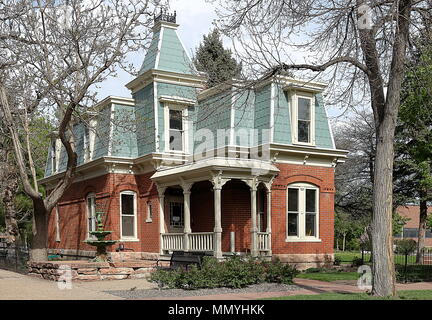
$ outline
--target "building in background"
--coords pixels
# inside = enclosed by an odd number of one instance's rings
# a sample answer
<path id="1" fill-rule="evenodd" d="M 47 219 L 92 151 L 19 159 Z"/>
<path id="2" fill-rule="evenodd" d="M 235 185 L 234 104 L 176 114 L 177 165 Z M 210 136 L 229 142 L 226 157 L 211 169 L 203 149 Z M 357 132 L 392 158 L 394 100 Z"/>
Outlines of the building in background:
<path id="1" fill-rule="evenodd" d="M 417 241 L 418 239 L 419 222 L 420 210 L 420 205 L 407 205 L 405 206 L 399 206 L 396 211 L 398 213 L 402 216 L 409 219 L 404 226 L 402 234 L 397 236 L 396 238 L 413 239 Z M 427 229 L 425 236 L 425 247 L 432 247 L 432 233 L 430 229 Z M 428 207 L 428 215 L 432 214 L 432 207 Z"/>

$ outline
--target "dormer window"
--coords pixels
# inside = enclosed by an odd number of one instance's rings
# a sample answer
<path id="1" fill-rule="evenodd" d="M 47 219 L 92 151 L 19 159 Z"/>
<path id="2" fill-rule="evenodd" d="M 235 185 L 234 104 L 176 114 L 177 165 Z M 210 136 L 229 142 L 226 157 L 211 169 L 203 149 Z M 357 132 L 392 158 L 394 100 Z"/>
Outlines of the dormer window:
<path id="1" fill-rule="evenodd" d="M 174 110 L 170 109 L 169 112 L 169 150 L 178 151 L 182 151 L 183 149 L 183 140 L 184 132 L 183 128 L 182 111 L 178 110 Z"/>
<path id="2" fill-rule="evenodd" d="M 186 120 L 188 113 L 187 107 L 185 106 L 170 104 L 165 104 L 165 152 L 188 152 L 188 124 Z"/>
<path id="3" fill-rule="evenodd" d="M 307 143 L 311 143 L 311 99 L 303 98 L 298 98 L 298 117 L 297 124 L 298 142 Z"/>
<path id="4" fill-rule="evenodd" d="M 53 139 L 51 149 L 52 147 L 51 156 L 51 161 L 52 173 L 56 173 L 57 171 L 57 140 L 55 139 Z"/>
<path id="5" fill-rule="evenodd" d="M 293 93 L 292 104 L 293 135 L 293 141 L 294 143 L 310 145 L 315 145 L 315 116 L 314 107 L 315 101 L 314 96 L 306 93 L 297 93 Z"/>

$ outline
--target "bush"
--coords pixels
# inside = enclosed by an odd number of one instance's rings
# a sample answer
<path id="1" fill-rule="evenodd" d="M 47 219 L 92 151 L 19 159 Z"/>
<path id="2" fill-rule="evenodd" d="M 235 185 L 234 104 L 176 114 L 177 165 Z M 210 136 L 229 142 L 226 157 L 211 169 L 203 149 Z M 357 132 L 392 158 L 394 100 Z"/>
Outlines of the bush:
<path id="1" fill-rule="evenodd" d="M 265 282 L 276 283 L 291 284 L 293 283 L 292 279 L 300 272 L 294 267 L 283 263 L 278 259 L 273 262 L 264 262 L 265 270 Z"/>
<path id="2" fill-rule="evenodd" d="M 294 267 L 283 263 L 278 260 L 273 262 L 268 262 L 257 260 L 249 256 L 245 258 L 238 256 L 233 256 L 222 262 L 218 262 L 214 257 L 204 257 L 201 270 L 194 265 L 187 270 L 182 269 L 170 270 L 159 269 L 152 273 L 150 277 L 150 281 L 158 283 L 159 287 L 189 289 L 212 288 L 220 287 L 241 288 L 254 284 L 261 283 L 265 281 L 278 283 L 291 284 L 293 277 L 299 273 Z"/>
<path id="3" fill-rule="evenodd" d="M 341 265 L 342 260 L 339 256 L 335 256 L 334 259 L 334 265 L 338 266 Z"/>
<path id="4" fill-rule="evenodd" d="M 364 264 L 364 262 L 362 258 L 356 256 L 356 257 L 353 258 L 352 262 L 352 266 L 354 267 L 358 267 Z"/>

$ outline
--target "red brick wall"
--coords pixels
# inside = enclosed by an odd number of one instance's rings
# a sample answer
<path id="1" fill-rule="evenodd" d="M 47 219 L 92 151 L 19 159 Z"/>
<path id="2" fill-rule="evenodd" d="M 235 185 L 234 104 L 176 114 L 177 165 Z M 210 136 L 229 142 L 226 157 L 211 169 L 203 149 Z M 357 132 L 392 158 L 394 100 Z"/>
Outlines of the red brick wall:
<path id="1" fill-rule="evenodd" d="M 96 195 L 96 200 L 97 204 L 103 204 L 109 213 L 106 218 L 104 229 L 114 231 L 107 239 L 120 239 L 120 213 L 119 208 L 121 191 L 129 190 L 137 192 L 137 230 L 138 238 L 142 241 L 136 242 L 124 242 L 126 248 L 132 249 L 137 252 L 159 252 L 159 201 L 156 187 L 149 177 L 154 173 L 150 173 L 142 175 L 135 176 L 133 175 L 109 174 L 85 181 L 73 184 L 67 191 L 58 204 L 60 220 L 59 225 L 61 231 L 60 242 L 56 242 L 56 236 L 55 211 L 54 209 L 49 218 L 49 234 L 48 247 L 54 249 L 63 249 L 86 250 L 93 251 L 94 247 L 88 245 L 83 242 L 86 239 L 87 229 L 86 196 L 93 191 Z M 152 222 L 146 222 L 147 216 L 147 202 L 152 204 L 153 217 Z M 115 244 L 108 250 L 115 251 L 119 244 Z"/>
<path id="2" fill-rule="evenodd" d="M 272 191 L 272 249 L 274 254 L 333 254 L 334 190 L 334 173 L 333 168 L 284 164 L 277 164 L 280 172 L 273 182 Z M 109 213 L 106 222 L 106 230 L 113 230 L 112 239 L 119 239 L 120 233 L 119 195 L 121 191 L 130 190 L 137 192 L 137 229 L 139 242 L 124 242 L 126 248 L 132 249 L 136 252 L 159 252 L 159 202 L 156 186 L 150 179 L 151 173 L 141 175 L 109 174 L 85 181 L 73 184 L 65 194 L 59 203 L 61 239 L 60 243 L 55 241 L 55 218 L 54 210 L 49 219 L 49 248 L 62 249 L 95 250 L 83 242 L 86 237 L 87 228 L 86 211 L 86 196 L 91 192 L 96 192 L 97 203 L 105 203 Z M 313 184 L 320 188 L 319 238 L 323 241 L 319 243 L 307 242 L 286 242 L 286 209 L 287 185 L 296 182 L 305 182 Z M 230 251 L 230 232 L 235 231 L 235 251 L 250 251 L 250 233 L 251 223 L 249 186 L 240 181 L 230 181 L 222 188 L 222 251 Z M 192 232 L 212 232 L 214 227 L 214 207 L 212 186 L 208 181 L 194 183 L 191 195 L 191 224 Z M 147 202 L 151 202 L 153 211 L 153 219 L 151 223 L 147 223 Z M 165 215 L 165 223 L 169 223 L 169 210 L 166 206 Z M 118 244 L 111 247 L 113 252 Z"/>
<path id="3" fill-rule="evenodd" d="M 273 182 L 272 189 L 272 249 L 274 254 L 333 254 L 334 228 L 334 172 L 333 168 L 284 164 L 279 163 L 277 166 L 280 172 Z M 287 186 L 296 182 L 303 182 L 312 184 L 318 186 L 320 190 L 319 207 L 319 238 L 323 241 L 318 243 L 312 242 L 286 242 L 286 231 L 287 217 L 286 213 L 287 195 Z"/>

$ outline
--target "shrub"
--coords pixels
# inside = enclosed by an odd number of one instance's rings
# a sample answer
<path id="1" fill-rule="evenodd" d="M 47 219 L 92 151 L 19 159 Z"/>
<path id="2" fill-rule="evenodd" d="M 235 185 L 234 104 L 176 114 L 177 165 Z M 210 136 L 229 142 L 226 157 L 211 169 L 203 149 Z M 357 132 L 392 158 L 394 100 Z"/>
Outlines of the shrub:
<path id="1" fill-rule="evenodd" d="M 356 267 L 360 266 L 364 264 L 364 262 L 362 258 L 356 256 L 356 257 L 353 258 L 352 262 L 352 266 Z"/>
<path id="2" fill-rule="evenodd" d="M 316 273 L 323 272 L 324 269 L 322 268 L 316 267 L 313 267 L 309 268 L 303 271 L 306 273 Z"/>
<path id="3" fill-rule="evenodd" d="M 342 260 L 339 256 L 335 256 L 334 259 L 334 265 L 338 266 L 341 265 Z"/>
<path id="4" fill-rule="evenodd" d="M 150 281 L 158 283 L 159 287 L 189 289 L 224 287 L 235 288 L 241 288 L 266 281 L 278 283 L 291 284 L 293 278 L 299 272 L 293 267 L 277 260 L 273 262 L 267 262 L 258 260 L 249 256 L 245 258 L 238 256 L 233 256 L 228 258 L 223 262 L 218 262 L 214 257 L 204 257 L 201 270 L 195 266 L 191 266 L 188 270 L 179 269 L 173 270 L 157 270 L 151 274 Z"/>
<path id="5" fill-rule="evenodd" d="M 287 264 L 284 264 L 278 259 L 273 262 L 268 263 L 264 262 L 265 270 L 265 281 L 275 283 L 291 284 L 293 283 L 292 279 L 300 272 L 292 266 Z"/>

